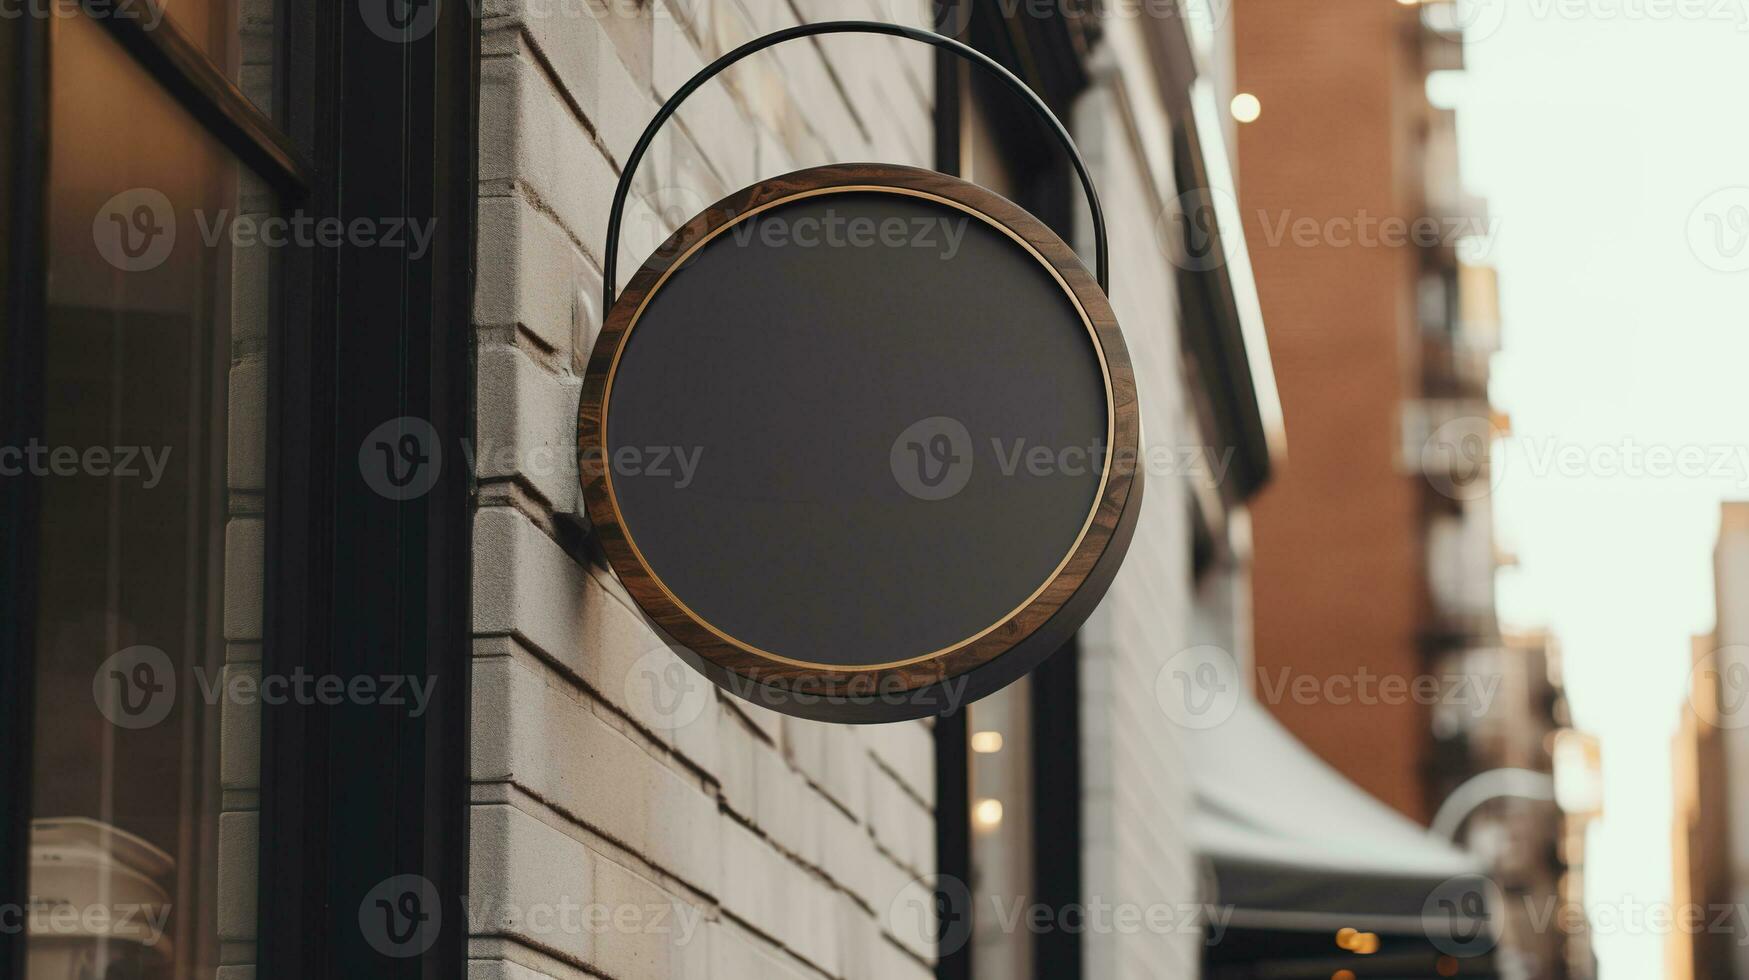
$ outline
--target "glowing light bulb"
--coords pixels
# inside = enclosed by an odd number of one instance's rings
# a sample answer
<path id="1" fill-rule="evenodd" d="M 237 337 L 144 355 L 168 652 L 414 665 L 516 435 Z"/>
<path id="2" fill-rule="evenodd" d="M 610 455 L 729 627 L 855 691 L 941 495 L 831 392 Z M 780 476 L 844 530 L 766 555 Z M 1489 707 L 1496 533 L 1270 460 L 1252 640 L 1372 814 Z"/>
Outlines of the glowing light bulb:
<path id="1" fill-rule="evenodd" d="M 1240 93 L 1234 96 L 1230 104 L 1230 110 L 1234 118 L 1241 123 L 1250 123 L 1256 121 L 1261 115 L 1261 103 L 1258 97 L 1250 93 Z"/>

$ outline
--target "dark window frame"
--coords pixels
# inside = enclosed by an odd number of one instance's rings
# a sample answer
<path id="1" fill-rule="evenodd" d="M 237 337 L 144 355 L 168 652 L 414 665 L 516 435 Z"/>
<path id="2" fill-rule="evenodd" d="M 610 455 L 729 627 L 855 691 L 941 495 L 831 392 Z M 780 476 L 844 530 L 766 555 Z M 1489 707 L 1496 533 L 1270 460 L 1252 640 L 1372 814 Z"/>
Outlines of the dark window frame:
<path id="1" fill-rule="evenodd" d="M 433 697 L 422 717 L 384 707 L 263 705 L 261 830 L 257 975 L 267 980 L 328 976 L 459 977 L 465 973 L 469 758 L 472 477 L 457 450 L 473 432 L 473 280 L 477 146 L 478 24 L 468 4 L 443 5 L 430 31 L 402 43 L 372 33 L 357 2 L 278 2 L 275 119 L 258 110 L 167 19 L 148 31 L 136 19 L 101 18 L 111 34 L 197 121 L 278 190 L 283 207 L 314 216 L 393 218 L 435 222 L 428 250 L 416 258 L 403 249 L 286 249 L 269 280 L 276 321 L 270 340 L 267 583 L 264 671 L 432 677 Z M 47 182 L 49 25 L 45 17 L 0 18 L 0 123 L 17 136 L 0 155 L 0 382 L 0 445 L 23 445 L 43 432 L 44 216 Z M 0 907 L 21 908 L 28 894 L 38 480 L 0 479 L 0 731 Z M 419 499 L 392 502 L 367 489 L 356 458 L 365 433 L 398 416 L 426 419 L 446 450 L 435 486 Z M 429 879 L 443 904 L 445 926 L 422 954 L 390 959 L 369 946 L 358 927 L 358 906 L 377 881 L 407 873 Z M 24 976 L 26 935 L 0 928 L 0 975 Z"/>
<path id="2" fill-rule="evenodd" d="M 1078 644 L 1072 639 L 1030 674 L 1032 825 L 1033 901 L 1057 909 L 1075 908 L 1083 901 L 1084 872 L 1082 859 L 1080 669 Z M 1069 241 L 1081 201 L 1067 159 L 1037 134 L 1037 123 L 1003 91 L 968 79 L 961 60 L 936 52 L 935 169 L 956 176 L 961 173 L 962 95 L 969 92 L 988 115 L 1021 191 L 1016 200 Z M 1081 58 L 1092 42 L 1097 19 L 1081 9 L 1049 18 L 1004 18 L 997 7 L 972 4 L 972 0 L 936 0 L 936 29 L 951 33 L 996 58 L 1038 92 L 1059 118 L 1067 119 L 1074 101 L 1090 82 Z M 938 887 L 938 910 L 970 918 L 975 910 L 949 908 L 947 902 L 973 893 L 970 735 L 968 710 L 964 706 L 935 720 L 937 880 L 963 882 L 966 888 Z M 1038 931 L 1031 936 L 1034 977 L 1075 980 L 1083 975 L 1084 948 L 1078 931 Z M 969 980 L 974 974 L 970 932 L 961 946 L 937 956 L 937 980 Z M 1046 786 L 1071 790 L 1040 792 Z"/>

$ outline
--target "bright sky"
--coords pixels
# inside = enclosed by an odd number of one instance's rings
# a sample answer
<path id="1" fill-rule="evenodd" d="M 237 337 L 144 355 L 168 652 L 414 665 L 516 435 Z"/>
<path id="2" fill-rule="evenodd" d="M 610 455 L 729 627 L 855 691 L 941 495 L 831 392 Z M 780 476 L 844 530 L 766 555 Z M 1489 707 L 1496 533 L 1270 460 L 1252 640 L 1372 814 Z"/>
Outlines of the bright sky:
<path id="1" fill-rule="evenodd" d="M 1500 609 L 1507 626 L 1551 626 L 1566 650 L 1568 690 L 1579 724 L 1603 738 L 1607 814 L 1590 841 L 1588 900 L 1634 916 L 1634 907 L 1670 900 L 1671 737 L 1685 692 L 1690 634 L 1709 631 L 1714 617 L 1711 558 L 1721 499 L 1749 499 L 1749 273 L 1749 240 L 1749 0 L 1473 0 L 1467 75 L 1456 95 L 1466 184 L 1489 200 L 1499 239 L 1492 255 L 1502 274 L 1505 351 L 1495 361 L 1493 400 L 1512 417 L 1514 434 L 1496 456 L 1505 466 L 1497 497 L 1499 539 L 1522 563 L 1500 575 Z M 1665 937 L 1645 928 L 1615 927 L 1595 936 L 1605 980 L 1644 980 L 1662 976 Z M 1615 463 L 1654 446 L 1688 451 L 1689 464 L 1709 472 L 1694 476 L 1618 475 Z M 1549 450 L 1579 447 L 1588 461 L 1574 467 L 1549 466 Z"/>

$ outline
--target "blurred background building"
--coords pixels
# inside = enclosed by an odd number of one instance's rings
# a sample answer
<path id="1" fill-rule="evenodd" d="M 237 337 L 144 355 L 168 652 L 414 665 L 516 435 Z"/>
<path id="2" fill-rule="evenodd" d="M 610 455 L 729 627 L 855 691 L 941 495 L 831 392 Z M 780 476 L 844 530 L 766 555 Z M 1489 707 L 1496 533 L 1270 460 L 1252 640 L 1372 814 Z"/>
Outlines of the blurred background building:
<path id="1" fill-rule="evenodd" d="M 1572 729 L 1563 685 L 1559 644 L 1545 632 L 1508 633 L 1498 647 L 1476 654 L 1469 665 L 1478 677 L 1498 679 L 1486 711 L 1466 716 L 1468 722 L 1448 744 L 1462 746 L 1463 755 L 1441 754 L 1447 765 L 1433 774 L 1434 786 L 1447 794 L 1435 818 L 1435 832 L 1454 836 L 1486 864 L 1505 901 L 1502 975 L 1551 980 L 1589 980 L 1597 975 L 1584 910 L 1583 871 L 1586 826 L 1600 814 L 1600 758 L 1596 740 Z"/>
<path id="2" fill-rule="evenodd" d="M 1716 647 L 1712 634 L 1693 637 L 1692 663 L 1694 668 L 1688 702 L 1682 710 L 1673 747 L 1672 771 L 1675 787 L 1672 828 L 1673 902 L 1677 908 L 1714 906 L 1731 901 L 1732 879 L 1730 828 L 1724 802 L 1729 786 L 1721 731 L 1714 722 L 1721 703 L 1717 674 L 1705 668 Z M 1734 944 L 1729 933 L 1672 931 L 1667 938 L 1667 977 L 1671 980 L 1728 980 L 1738 975 L 1733 964 Z"/>
<path id="3" fill-rule="evenodd" d="M 1675 980 L 1738 980 L 1749 975 L 1749 946 L 1742 940 L 1749 925 L 1739 917 L 1749 896 L 1749 820 L 1749 746 L 1749 632 L 1749 501 L 1723 503 L 1714 563 L 1716 618 L 1714 632 L 1693 638 L 1689 696 L 1681 715 L 1672 753 L 1675 788 L 1673 831 L 1674 901 L 1676 908 L 1695 907 L 1704 917 L 1705 928 L 1672 930 L 1667 941 L 1667 975 Z"/>
<path id="4" fill-rule="evenodd" d="M 1362 666 L 1381 676 L 1410 677 L 1460 664 L 1467 652 L 1496 644 L 1488 452 L 1493 413 L 1487 395 L 1488 359 L 1498 343 L 1492 270 L 1460 262 L 1458 244 L 1486 229 L 1483 207 L 1463 192 L 1457 169 L 1455 115 L 1430 105 L 1425 86 L 1430 72 L 1462 67 L 1461 41 L 1410 6 L 1361 2 L 1322 4 L 1310 9 L 1280 0 L 1250 0 L 1236 7 L 1238 86 L 1261 100 L 1262 117 L 1240 130 L 1238 166 L 1242 205 L 1294 448 L 1290 464 L 1257 505 L 1257 665 L 1261 672 L 1351 673 Z M 1432 706 L 1412 702 L 1333 712 L 1327 704 L 1270 704 L 1293 734 L 1367 790 L 1405 814 L 1426 821 L 1434 804 L 1429 776 L 1436 764 Z M 1437 433 L 1452 445 L 1424 453 Z M 1406 239 L 1416 227 L 1433 234 Z"/>
<path id="5" fill-rule="evenodd" d="M 1465 190 L 1459 167 L 1456 113 L 1429 100 L 1429 78 L 1465 68 L 1459 13 L 1453 4 L 1343 2 L 1306 6 L 1279 0 L 1246 0 L 1236 10 L 1237 87 L 1262 107 L 1237 138 L 1240 199 L 1293 448 L 1287 464 L 1254 506 L 1257 686 L 1269 708 L 1300 741 L 1368 792 L 1420 823 L 1434 821 L 1485 862 L 1503 903 L 1500 975 L 1531 978 L 1592 977 L 1594 969 L 1581 908 L 1584 825 L 1594 804 L 1568 801 L 1583 812 L 1572 818 L 1555 801 L 1557 753 L 1577 767 L 1568 784 L 1596 787 L 1596 743 L 1570 732 L 1555 643 L 1541 633 L 1503 637 L 1495 609 L 1495 575 L 1504 563 L 1493 532 L 1491 444 L 1508 426 L 1489 398 L 1490 359 L 1500 346 L 1499 279 L 1486 254 L 1492 230 L 1485 203 Z M 1322 696 L 1297 696 L 1293 681 L 1308 675 Z"/>

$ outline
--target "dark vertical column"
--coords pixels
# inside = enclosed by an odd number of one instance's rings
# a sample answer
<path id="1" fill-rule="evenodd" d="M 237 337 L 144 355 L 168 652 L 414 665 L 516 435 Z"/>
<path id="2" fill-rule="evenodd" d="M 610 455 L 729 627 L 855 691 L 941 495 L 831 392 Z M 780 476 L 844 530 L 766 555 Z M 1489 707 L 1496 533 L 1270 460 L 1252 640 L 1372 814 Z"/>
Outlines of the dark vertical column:
<path id="1" fill-rule="evenodd" d="M 23 447 L 43 434 L 45 227 L 48 116 L 48 18 L 24 16 L 0 19 L 0 132 L 8 135 L 0 149 L 0 355 L 0 447 Z M 23 922 L 7 918 L 24 907 L 28 892 L 33 744 L 38 495 L 41 481 L 21 473 L 0 478 L 0 740 L 0 912 L 0 976 L 24 977 L 26 938 Z"/>
<path id="2" fill-rule="evenodd" d="M 270 491 L 279 497 L 270 561 L 281 580 L 270 583 L 266 670 L 414 680 L 432 686 L 429 706 L 416 716 L 410 704 L 264 705 L 261 969 L 263 980 L 315 977 L 450 978 L 465 974 L 470 670 L 471 480 L 462 441 L 472 435 L 473 387 L 471 319 L 477 146 L 477 22 L 470 5 L 368 0 L 296 9 L 286 32 L 306 46 L 288 55 L 289 128 L 315 160 L 319 181 L 302 208 L 309 214 L 429 229 L 428 249 L 348 246 L 290 257 L 284 273 L 287 324 L 308 323 L 304 336 L 284 331 L 277 350 L 285 356 L 272 431 L 285 436 Z M 394 451 L 394 491 L 361 463 L 361 448 L 374 439 Z"/>
<path id="3" fill-rule="evenodd" d="M 1036 901 L 1055 911 L 1057 920 L 1075 927 L 1036 932 L 1033 937 L 1035 974 L 1041 980 L 1078 980 L 1083 976 L 1082 943 L 1084 916 L 1069 915 L 1067 909 L 1085 909 L 1082 885 L 1083 868 L 1081 731 L 1078 646 L 1073 639 L 1032 673 L 1031 687 L 1034 827 L 1033 855 Z"/>
<path id="4" fill-rule="evenodd" d="M 970 756 L 967 706 L 963 706 L 935 720 L 936 776 L 936 847 L 938 886 L 938 907 L 943 917 L 968 916 L 962 929 L 945 920 L 937 933 L 944 937 L 965 937 L 963 942 L 946 942 L 938 952 L 937 980 L 970 980 L 972 973 L 969 909 L 951 908 L 958 900 L 968 900 L 972 877 Z M 935 49 L 935 94 L 934 117 L 935 168 L 944 174 L 959 175 L 961 166 L 961 93 L 965 67 L 964 60 L 942 49 Z M 935 0 L 935 30 L 963 39 L 963 21 L 969 12 L 969 0 Z"/>

